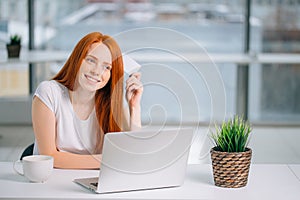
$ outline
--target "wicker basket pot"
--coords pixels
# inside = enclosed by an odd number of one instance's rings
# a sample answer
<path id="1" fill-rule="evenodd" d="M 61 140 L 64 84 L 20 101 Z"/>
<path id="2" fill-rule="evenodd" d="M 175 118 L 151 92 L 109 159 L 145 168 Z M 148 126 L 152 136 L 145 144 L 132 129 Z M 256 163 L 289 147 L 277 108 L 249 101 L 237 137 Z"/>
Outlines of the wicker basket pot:
<path id="1" fill-rule="evenodd" d="M 211 155 L 213 171 L 215 185 L 221 187 L 232 188 L 236 188 L 243 187 L 247 185 L 249 171 L 251 160 L 252 154 L 252 150 L 247 147 L 245 152 L 226 152 L 216 151 L 214 146 L 211 150 Z"/>

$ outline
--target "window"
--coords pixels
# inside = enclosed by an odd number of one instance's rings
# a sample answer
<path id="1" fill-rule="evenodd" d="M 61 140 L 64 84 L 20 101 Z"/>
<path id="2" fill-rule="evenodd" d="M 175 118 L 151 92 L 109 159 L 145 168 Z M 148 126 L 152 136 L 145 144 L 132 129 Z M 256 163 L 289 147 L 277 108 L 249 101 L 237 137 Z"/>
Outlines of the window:
<path id="1" fill-rule="evenodd" d="M 300 64 L 283 64 L 273 63 L 269 64 L 255 65 L 251 67 L 251 76 L 253 76 L 251 84 L 252 90 L 252 94 L 250 98 L 250 110 L 252 110 L 252 119 L 262 119 L 266 121 L 275 121 L 298 122 L 300 118 L 300 93 L 299 89 L 300 83 Z M 252 51 L 259 53 L 289 53 L 294 54 L 300 52 L 299 3 L 297 7 L 294 2 L 286 1 L 282 1 L 274 4 L 262 7 L 254 3 L 252 9 L 253 13 L 252 17 L 260 21 L 260 25 L 257 30 L 253 32 L 252 41 Z M 258 47 L 257 45 L 256 47 L 254 37 L 261 41 Z"/>
<path id="2" fill-rule="evenodd" d="M 146 82 L 143 101 L 143 119 L 145 123 L 164 121 L 175 123 L 182 121 L 192 122 L 216 120 L 222 120 L 224 116 L 229 117 L 236 113 L 237 85 L 237 62 L 233 58 L 231 63 L 225 60 L 235 55 L 242 56 L 244 47 L 245 4 L 247 0 L 237 0 L 233 1 L 221 0 L 210 1 L 204 0 L 169 0 L 165 1 L 157 0 L 122 1 L 114 0 L 47 0 L 39 1 L 35 0 L 35 46 L 36 50 L 70 53 L 79 39 L 88 32 L 97 31 L 114 36 L 119 43 L 123 52 L 129 54 L 142 64 L 143 80 Z M 250 64 L 250 75 L 249 116 L 252 121 L 287 121 L 294 120 L 297 124 L 300 115 L 299 100 L 299 64 L 272 64 Z M 250 50 L 254 55 L 264 53 L 295 53 L 300 51 L 299 28 L 300 10 L 299 1 L 283 1 L 257 0 L 252 2 Z M 0 5 L 0 39 L 2 48 L 1 55 L 5 55 L 5 41 L 8 34 L 16 31 L 24 34 L 23 47 L 27 49 L 28 33 L 27 20 L 27 0 L 1 0 Z M 28 74 L 27 65 L 10 67 L 1 63 L 0 99 L 5 96 L 25 95 L 29 93 Z M 62 59 L 58 62 L 46 62 L 37 64 L 34 68 L 35 88 L 39 82 L 49 79 L 61 68 L 66 60 Z M 203 62 L 203 58 L 208 61 L 216 55 L 225 62 Z M 20 88 L 16 91 L 5 87 L 15 87 L 20 80 Z M 186 90 L 186 94 L 174 92 Z M 150 82 L 155 76 L 156 84 Z M 14 95 L 10 93 L 4 91 L 14 91 Z"/>
<path id="3" fill-rule="evenodd" d="M 4 59 L 6 59 L 7 55 L 6 48 L 6 44 L 9 40 L 10 34 L 20 34 L 22 37 L 22 49 L 26 50 L 27 46 L 27 35 L 28 31 L 27 10 L 27 2 L 26 0 L 13 1 L 7 0 L 2 0 L 0 3 L 0 53 L 1 57 L 0 68 L 0 98 L 3 97 L 7 98 L 8 97 L 21 96 L 28 95 L 28 67 L 26 63 L 21 63 L 11 62 L 7 63 Z"/>

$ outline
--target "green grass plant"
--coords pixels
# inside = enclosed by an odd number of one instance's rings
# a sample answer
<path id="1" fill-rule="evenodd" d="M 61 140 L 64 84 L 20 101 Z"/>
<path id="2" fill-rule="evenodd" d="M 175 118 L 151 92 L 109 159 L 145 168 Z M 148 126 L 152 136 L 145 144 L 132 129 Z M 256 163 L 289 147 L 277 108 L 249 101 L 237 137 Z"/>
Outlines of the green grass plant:
<path id="1" fill-rule="evenodd" d="M 15 35 L 11 35 L 10 38 L 10 43 L 8 44 L 13 45 L 20 45 L 21 43 L 21 36 L 17 34 L 13 34 Z"/>
<path id="2" fill-rule="evenodd" d="M 235 116 L 235 117 L 231 119 L 226 122 L 223 122 L 219 128 L 216 124 L 216 130 L 215 132 L 211 134 L 211 136 L 215 145 L 215 149 L 216 151 L 229 152 L 244 152 L 246 149 L 249 141 L 249 137 L 252 130 L 251 125 L 240 117 L 239 116 Z"/>

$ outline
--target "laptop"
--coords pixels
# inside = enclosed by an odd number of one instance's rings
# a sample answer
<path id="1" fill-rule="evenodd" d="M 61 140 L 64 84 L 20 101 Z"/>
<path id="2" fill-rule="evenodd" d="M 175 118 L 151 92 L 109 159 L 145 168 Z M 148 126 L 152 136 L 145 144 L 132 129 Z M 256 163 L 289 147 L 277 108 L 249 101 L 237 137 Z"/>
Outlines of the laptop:
<path id="1" fill-rule="evenodd" d="M 177 128 L 175 129 L 142 129 L 138 131 L 107 133 L 104 138 L 101 166 L 98 177 L 76 179 L 73 181 L 97 193 L 107 193 L 133 191 L 181 186 L 184 182 L 189 152 L 193 137 L 193 129 L 189 128 Z"/>

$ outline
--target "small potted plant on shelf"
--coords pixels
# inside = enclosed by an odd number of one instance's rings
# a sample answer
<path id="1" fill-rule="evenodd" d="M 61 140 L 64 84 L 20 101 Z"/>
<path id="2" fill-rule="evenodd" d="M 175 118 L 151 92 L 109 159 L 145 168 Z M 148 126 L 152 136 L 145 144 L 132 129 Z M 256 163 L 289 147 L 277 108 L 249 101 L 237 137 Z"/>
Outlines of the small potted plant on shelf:
<path id="1" fill-rule="evenodd" d="M 215 186 L 230 188 L 235 188 L 242 187 L 247 185 L 248 177 L 252 154 L 252 150 L 248 146 L 249 138 L 252 128 L 250 124 L 239 116 L 235 116 L 235 117 L 228 121 L 223 123 L 218 127 L 216 126 L 215 132 L 212 132 L 211 137 L 215 146 L 210 150 L 212 163 Z"/>
<path id="2" fill-rule="evenodd" d="M 17 34 L 15 34 L 10 36 L 10 40 L 8 44 L 6 45 L 8 54 L 9 59 L 10 58 L 18 58 L 20 54 L 21 44 L 21 36 Z"/>

